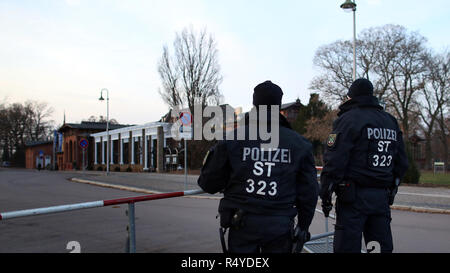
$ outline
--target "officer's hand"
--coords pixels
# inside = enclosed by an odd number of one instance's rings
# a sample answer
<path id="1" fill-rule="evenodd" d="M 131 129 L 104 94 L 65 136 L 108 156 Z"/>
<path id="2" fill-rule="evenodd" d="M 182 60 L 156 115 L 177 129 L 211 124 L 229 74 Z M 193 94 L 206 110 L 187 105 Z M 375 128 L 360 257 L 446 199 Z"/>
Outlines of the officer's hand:
<path id="1" fill-rule="evenodd" d="M 311 238 L 311 234 L 308 230 L 305 234 L 305 238 L 303 239 L 305 239 L 305 243 L 309 241 Z"/>
<path id="2" fill-rule="evenodd" d="M 304 245 L 307 242 L 311 239 L 311 235 L 309 231 L 300 231 L 299 229 L 299 233 L 296 235 L 298 236 L 294 253 L 301 253 Z"/>
<path id="3" fill-rule="evenodd" d="M 332 206 L 331 195 L 328 196 L 322 199 L 322 210 L 324 214 L 325 217 L 329 217 L 329 214 L 332 209 Z"/>
<path id="4" fill-rule="evenodd" d="M 392 206 L 394 202 L 396 194 L 397 194 L 398 188 L 396 187 L 392 189 L 389 189 L 389 205 Z"/>
<path id="5" fill-rule="evenodd" d="M 321 184 L 320 195 L 320 197 L 322 201 L 322 210 L 325 216 L 325 217 L 329 217 L 329 214 L 332 209 L 332 197 L 334 184 L 332 183 L 328 183 L 330 184 L 324 183 L 326 184 Z"/>

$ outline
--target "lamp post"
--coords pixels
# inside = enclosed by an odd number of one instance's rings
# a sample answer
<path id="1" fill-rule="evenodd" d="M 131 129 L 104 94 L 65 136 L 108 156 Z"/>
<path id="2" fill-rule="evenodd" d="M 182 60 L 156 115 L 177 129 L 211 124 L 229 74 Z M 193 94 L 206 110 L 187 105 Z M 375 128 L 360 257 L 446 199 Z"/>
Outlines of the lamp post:
<path id="1" fill-rule="evenodd" d="M 107 103 L 107 125 L 106 129 L 107 135 L 107 145 L 106 151 L 107 149 L 106 163 L 107 167 L 106 171 L 106 175 L 109 175 L 109 163 L 110 165 L 109 156 L 109 90 L 105 88 L 104 87 L 101 91 L 101 95 L 99 99 L 101 101 L 103 101 L 104 100 L 103 95 L 103 91 L 106 91 L 107 95 L 107 99 L 106 97 Z"/>
<path id="2" fill-rule="evenodd" d="M 356 79 L 356 5 L 355 0 L 347 0 L 340 6 L 345 12 L 349 12 L 353 11 L 353 81 L 357 80 Z"/>

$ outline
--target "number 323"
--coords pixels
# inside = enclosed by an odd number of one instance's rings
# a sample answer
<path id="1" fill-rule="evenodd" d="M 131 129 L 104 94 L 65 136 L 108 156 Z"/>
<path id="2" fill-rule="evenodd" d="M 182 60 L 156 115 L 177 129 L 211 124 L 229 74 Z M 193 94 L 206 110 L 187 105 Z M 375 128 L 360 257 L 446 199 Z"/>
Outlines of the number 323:
<path id="1" fill-rule="evenodd" d="M 275 196 L 277 193 L 277 183 L 274 181 L 269 183 L 270 190 L 266 191 L 267 183 L 266 182 L 261 180 L 256 184 L 260 187 L 259 188 L 256 192 L 256 194 L 265 196 L 266 194 L 266 192 L 271 196 Z M 252 193 L 256 190 L 255 185 L 255 181 L 251 179 L 249 179 L 247 180 L 248 186 L 247 184 L 246 190 L 248 193 Z"/>

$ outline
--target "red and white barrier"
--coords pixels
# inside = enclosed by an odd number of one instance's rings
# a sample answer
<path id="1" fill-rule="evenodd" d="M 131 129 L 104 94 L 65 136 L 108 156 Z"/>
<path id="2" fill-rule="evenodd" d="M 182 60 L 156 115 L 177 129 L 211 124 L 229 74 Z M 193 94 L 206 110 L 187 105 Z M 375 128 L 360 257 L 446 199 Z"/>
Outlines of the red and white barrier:
<path id="1" fill-rule="evenodd" d="M 201 190 L 191 190 L 187 191 L 177 192 L 157 194 L 135 197 L 97 201 L 81 203 L 65 205 L 48 207 L 33 209 L 15 211 L 7 212 L 0 213 L 0 220 L 4 220 L 9 219 L 36 215 L 49 214 L 68 211 L 84 209 L 107 206 L 130 203 L 169 198 L 185 196 L 190 195 L 200 194 L 205 193 Z M 320 171 L 324 168 L 319 166 L 315 168 Z M 320 176 L 318 173 L 318 177 Z"/>
<path id="2" fill-rule="evenodd" d="M 201 190 L 189 190 L 189 191 L 166 193 L 126 198 L 106 200 L 64 205 L 48 207 L 33 209 L 5 212 L 0 213 L 0 220 L 4 220 L 9 219 L 36 215 L 49 214 L 68 211 L 85 209 L 99 207 L 138 202 L 161 199 L 185 196 L 205 193 Z"/>

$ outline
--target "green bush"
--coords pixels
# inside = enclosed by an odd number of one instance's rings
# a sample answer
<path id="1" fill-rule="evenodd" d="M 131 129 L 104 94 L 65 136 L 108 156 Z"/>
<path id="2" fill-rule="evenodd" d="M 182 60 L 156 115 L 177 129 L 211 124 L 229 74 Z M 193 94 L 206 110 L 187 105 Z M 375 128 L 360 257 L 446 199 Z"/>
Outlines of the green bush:
<path id="1" fill-rule="evenodd" d="M 120 167 L 116 166 L 118 167 L 115 167 L 114 171 L 116 172 L 120 172 L 120 170 L 121 172 Z"/>
<path id="2" fill-rule="evenodd" d="M 416 163 L 413 158 L 408 145 L 407 146 L 406 150 L 409 164 L 409 167 L 403 179 L 402 183 L 414 184 L 418 184 L 419 182 L 420 176 L 420 172 L 418 168 Z"/>

